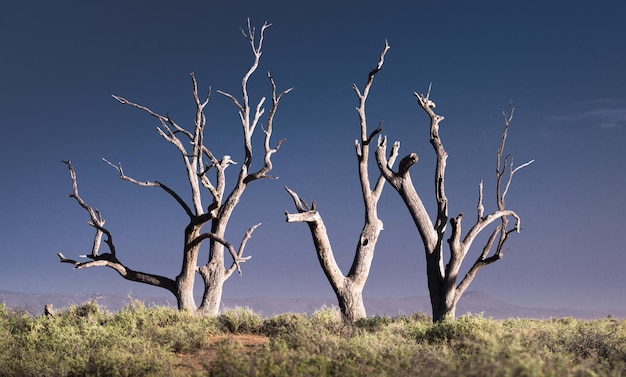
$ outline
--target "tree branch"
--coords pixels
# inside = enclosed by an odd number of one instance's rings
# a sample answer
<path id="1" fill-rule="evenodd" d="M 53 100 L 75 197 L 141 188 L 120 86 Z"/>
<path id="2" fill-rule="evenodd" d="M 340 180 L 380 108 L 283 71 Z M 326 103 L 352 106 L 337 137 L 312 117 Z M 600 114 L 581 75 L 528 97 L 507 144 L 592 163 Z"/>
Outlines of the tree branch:
<path id="1" fill-rule="evenodd" d="M 510 210 L 505 210 L 501 211 L 496 211 L 486 216 L 481 220 L 476 222 L 468 232 L 464 238 L 462 242 L 466 245 L 470 245 L 478 234 L 485 228 L 495 221 L 505 217 L 510 216 L 516 219 L 515 231 L 519 233 L 521 226 L 521 219 L 514 211 Z"/>
<path id="2" fill-rule="evenodd" d="M 169 194 L 182 207 L 185 212 L 190 218 L 194 218 L 195 216 L 192 211 L 178 194 L 171 189 L 165 185 L 158 181 L 139 181 L 131 177 L 125 175 L 121 163 L 115 165 L 103 157 L 102 160 L 117 170 L 121 179 L 140 186 L 147 187 L 159 187 Z"/>
<path id="3" fill-rule="evenodd" d="M 509 154 L 504 156 L 504 161 L 502 161 L 508 133 L 508 129 L 513 118 L 514 108 L 510 102 L 508 109 L 503 112 L 504 122 L 504 127 L 497 152 L 496 164 L 496 192 L 498 209 L 502 211 L 505 207 L 505 198 L 510 186 L 514 173 L 523 168 L 528 166 L 535 161 L 531 160 L 513 169 L 513 162 L 509 166 L 509 172 L 504 191 L 502 191 L 502 179 L 504 175 L 508 160 L 510 156 Z"/>
<path id="4" fill-rule="evenodd" d="M 233 245 L 221 237 L 213 233 L 209 232 L 203 233 L 201 234 L 189 243 L 189 247 L 195 247 L 203 241 L 207 239 L 213 240 L 225 246 L 229 251 L 233 259 L 233 264 L 230 269 L 225 272 L 229 276 L 233 272 L 229 270 L 236 268 L 240 275 L 242 274 L 240 263 L 244 262 L 250 259 L 252 257 L 242 257 L 244 249 L 248 239 L 250 238 L 253 232 L 262 223 L 259 223 L 248 229 L 243 239 L 238 251 L 236 251 Z"/>
<path id="5" fill-rule="evenodd" d="M 140 272 L 131 269 L 122 264 L 118 259 L 112 258 L 111 254 L 103 254 L 98 256 L 93 260 L 85 262 L 78 262 L 74 260 L 66 258 L 62 253 L 58 253 L 61 263 L 70 263 L 74 265 L 75 269 L 79 269 L 93 267 L 108 267 L 118 272 L 120 276 L 127 280 L 159 287 L 164 288 L 171 292 L 172 294 L 176 294 L 175 282 L 173 280 L 163 276 Z"/>
<path id="6" fill-rule="evenodd" d="M 286 94 L 292 91 L 292 87 L 277 94 L 277 87 L 271 74 L 268 71 L 268 77 L 272 90 L 272 106 L 269 113 L 267 121 L 267 128 L 263 130 L 265 136 L 264 139 L 264 164 L 262 168 L 255 173 L 252 173 L 247 176 L 244 181 L 246 183 L 261 178 L 276 178 L 271 176 L 267 176 L 267 173 L 271 171 L 273 167 L 271 160 L 271 156 L 276 153 L 282 144 L 286 139 L 279 140 L 273 148 L 270 146 L 273 129 L 273 123 L 280 99 Z"/>
<path id="7" fill-rule="evenodd" d="M 96 230 L 94 240 L 90 257 L 97 257 L 99 253 L 99 249 L 101 244 L 101 239 L 104 234 L 108 238 L 105 240 L 110 250 L 111 254 L 115 257 L 115 248 L 112 239 L 111 233 L 104 227 L 105 221 L 100 213 L 96 208 L 95 210 L 84 201 L 79 195 L 76 174 L 70 161 L 62 161 L 68 168 L 72 184 L 72 193 L 67 196 L 75 199 L 79 205 L 87 211 L 90 217 L 88 224 Z"/>
<path id="8" fill-rule="evenodd" d="M 255 39 L 255 28 L 251 27 L 250 19 L 248 19 L 248 29 L 247 33 L 242 29 L 243 36 L 249 41 L 254 55 L 254 62 L 243 77 L 241 85 L 242 95 L 242 104 L 232 95 L 226 92 L 218 90 L 218 93 L 232 100 L 235 105 L 239 110 L 239 114 L 244 134 L 245 158 L 241 168 L 248 170 L 251 164 L 252 152 L 251 138 L 255 127 L 258 120 L 264 111 L 261 107 L 266 98 L 262 98 L 257 105 L 253 121 L 250 120 L 251 110 L 249 103 L 249 98 L 247 86 L 248 80 L 258 67 L 261 55 L 262 46 L 265 30 L 272 25 L 265 22 L 261 28 L 258 44 Z"/>
<path id="9" fill-rule="evenodd" d="M 483 218 L 484 213 L 483 196 L 483 180 L 481 179 L 479 183 L 479 191 L 477 207 L 477 222 L 481 221 Z"/>
<path id="10" fill-rule="evenodd" d="M 137 104 L 115 95 L 113 97 L 120 102 L 134 107 L 144 111 L 159 120 L 162 128 L 157 127 L 157 131 L 159 135 L 172 144 L 179 150 L 183 159 L 192 193 L 192 199 L 195 209 L 197 215 L 203 215 L 203 210 L 198 182 L 198 171 L 203 167 L 197 163 L 201 161 L 202 133 L 205 121 L 203 109 L 208 102 L 209 94 L 204 102 L 200 102 L 197 91 L 197 84 L 195 80 L 195 76 L 191 73 L 194 97 L 197 107 L 195 128 L 193 134 L 178 125 L 168 116 L 163 116 L 142 105 Z M 193 148 L 193 153 L 189 154 L 181 141 L 176 135 L 176 133 L 182 133 L 192 142 Z"/>
<path id="11" fill-rule="evenodd" d="M 510 105 L 507 111 L 503 112 L 504 120 L 504 126 L 496 156 L 496 188 L 497 210 L 484 217 L 483 194 L 483 185 L 482 178 L 479 184 L 479 192 L 477 208 L 477 220 L 473 227 L 467 233 L 462 243 L 463 257 L 464 257 L 477 235 L 488 226 L 499 219 L 501 223 L 491 233 L 480 254 L 467 273 L 457 287 L 456 296 L 458 300 L 473 280 L 478 270 L 487 265 L 495 262 L 503 257 L 503 248 L 509 235 L 513 232 L 519 233 L 521 229 L 521 218 L 513 211 L 505 209 L 505 198 L 510 186 L 513 174 L 519 170 L 531 164 L 534 160 L 529 161 L 513 169 L 513 163 L 507 164 L 511 155 L 504 153 L 508 130 L 513 117 L 514 108 Z M 515 226 L 511 229 L 507 229 L 509 215 L 515 219 Z M 502 190 L 502 180 L 505 174 L 507 165 L 509 167 L 507 180 Z M 495 243 L 496 248 L 491 256 L 488 255 Z"/>
<path id="12" fill-rule="evenodd" d="M 359 100 L 359 106 L 356 108 L 359 114 L 361 129 L 361 139 L 360 137 L 362 143 L 367 143 L 381 130 L 375 131 L 368 139 L 367 132 L 367 125 L 365 113 L 365 103 L 374 80 L 375 75 L 382 69 L 384 62 L 384 58 L 386 54 L 390 47 L 386 39 L 385 41 L 385 45 L 383 50 L 380 55 L 379 61 L 376 67 L 369 73 L 367 81 L 362 94 L 359 90 L 355 83 L 353 84 L 353 88 Z"/>
<path id="13" fill-rule="evenodd" d="M 175 133 L 182 133 L 186 136 L 191 140 L 193 139 L 193 135 L 188 131 L 181 127 L 177 124 L 168 116 L 163 116 L 153 111 L 147 107 L 137 104 L 122 97 L 114 95 L 111 96 L 121 103 L 127 105 L 131 106 L 146 112 L 150 115 L 158 119 L 164 128 L 168 129 L 168 133 L 174 134 Z M 175 131 L 171 131 L 170 127 L 175 128 Z"/>
<path id="14" fill-rule="evenodd" d="M 384 163 L 389 170 L 393 165 L 398 155 L 400 144 L 399 142 L 395 142 L 389 155 L 389 157 Z M 386 181 L 386 178 L 383 172 L 381 171 L 373 191 L 374 196 L 378 199 L 381 196 L 384 185 Z"/>
<path id="15" fill-rule="evenodd" d="M 378 140 L 378 146 L 375 155 L 378 167 L 381 172 L 381 174 L 394 188 L 398 189 L 400 184 L 401 179 L 397 173 L 393 172 L 392 168 L 393 162 L 388 159 L 386 155 L 387 141 L 387 137 L 385 136 L 379 135 Z M 397 157 L 400 146 L 400 141 L 395 141 L 390 155 L 394 155 Z"/>
<path id="16" fill-rule="evenodd" d="M 448 219 L 447 199 L 445 189 L 445 175 L 446 163 L 448 155 L 439 136 L 439 124 L 445 117 L 436 114 L 433 110 L 436 106 L 434 102 L 430 99 L 432 84 L 430 84 L 426 96 L 414 92 L 414 94 L 421 108 L 426 112 L 430 119 L 430 142 L 435 151 L 437 159 L 435 171 L 435 191 L 437 203 L 437 220 L 435 226 L 440 240 L 445 232 Z"/>
<path id="17" fill-rule="evenodd" d="M 252 256 L 243 257 L 243 253 L 248 241 L 251 237 L 255 229 L 261 225 L 261 223 L 258 223 L 247 230 L 240 244 L 237 254 L 237 260 L 236 258 L 237 263 L 233 259 L 233 263 L 230 268 L 226 270 L 225 275 L 225 279 L 231 276 L 236 267 L 241 276 L 241 272 L 240 267 L 238 262 L 244 262 L 250 259 Z"/>
<path id="18" fill-rule="evenodd" d="M 325 274 L 334 290 L 344 286 L 345 278 L 335 259 L 330 241 L 328 237 L 326 228 L 322 218 L 319 213 L 314 208 L 306 210 L 306 205 L 295 192 L 286 187 L 285 188 L 292 198 L 299 213 L 293 214 L 285 213 L 287 222 L 305 222 L 309 227 L 320 264 Z"/>
<path id="19" fill-rule="evenodd" d="M 169 290 L 170 292 L 175 293 L 175 282 L 171 279 L 161 276 L 135 271 L 125 266 L 116 256 L 116 252 L 111 233 L 104 226 L 105 221 L 98 210 L 95 210 L 84 201 L 79 195 L 76 174 L 70 161 L 61 161 L 68 166 L 72 183 L 73 190 L 69 197 L 74 198 L 80 206 L 88 212 L 91 220 L 88 224 L 96 230 L 93 247 L 90 255 L 81 255 L 81 257 L 91 259 L 90 261 L 80 262 L 65 257 L 61 252 L 57 253 L 61 263 L 68 263 L 74 265 L 74 269 L 79 269 L 97 266 L 104 266 L 109 267 L 117 271 L 124 279 L 156 286 L 162 287 Z M 109 249 L 110 253 L 99 254 L 99 250 L 102 235 L 107 235 L 105 242 Z"/>

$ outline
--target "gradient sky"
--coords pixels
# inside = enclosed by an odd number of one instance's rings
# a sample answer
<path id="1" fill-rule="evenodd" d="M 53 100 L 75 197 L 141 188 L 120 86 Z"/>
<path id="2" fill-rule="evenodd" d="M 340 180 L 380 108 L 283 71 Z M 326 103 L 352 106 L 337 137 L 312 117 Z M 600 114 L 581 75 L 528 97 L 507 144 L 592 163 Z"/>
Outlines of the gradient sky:
<path id="1" fill-rule="evenodd" d="M 267 30 L 261 66 L 251 86 L 252 100 L 270 94 L 264 73 L 270 70 L 280 88 L 296 87 L 281 103 L 273 135 L 288 139 L 273 159 L 278 180 L 253 182 L 232 218 L 227 238 L 238 245 L 245 228 L 262 221 L 246 249 L 252 259 L 243 265 L 243 276 L 233 275 L 225 284 L 224 297 L 334 297 L 318 263 L 306 224 L 286 224 L 284 210 L 295 211 L 283 186 L 289 186 L 307 201 L 316 200 L 343 271 L 348 271 L 363 222 L 353 143 L 359 132 L 353 83 L 362 88 L 387 39 L 391 47 L 369 97 L 367 112 L 371 130 L 384 119 L 384 135 L 402 142 L 401 157 L 414 151 L 421 157 L 411 174 L 428 208 L 433 209 L 433 151 L 428 142 L 428 120 L 411 93 L 426 91 L 430 82 L 438 113 L 445 116 L 440 133 L 449 156 L 446 181 L 451 215 L 475 213 L 478 180 L 484 177 L 486 210 L 493 210 L 494 159 L 502 126 L 502 112 L 512 100 L 516 109 L 507 146 L 518 164 L 534 158 L 536 162 L 516 175 L 506 203 L 522 217 L 523 232 L 511 239 L 505 259 L 480 271 L 471 287 L 518 305 L 552 308 L 626 308 L 626 252 L 624 248 L 626 163 L 626 3 L 615 1 L 428 1 L 320 1 L 310 2 L 286 1 L 4 1 L 0 7 L 0 172 L 0 289 L 36 293 L 105 293 L 168 296 L 165 290 L 124 281 L 111 269 L 76 270 L 57 261 L 56 252 L 72 257 L 88 252 L 93 235 L 86 213 L 66 195 L 72 191 L 67 169 L 59 160 L 73 160 L 83 198 L 102 212 L 115 238 L 119 257 L 131 268 L 174 277 L 179 269 L 185 214 L 161 189 L 139 187 L 123 181 L 101 158 L 123 163 L 126 173 L 140 180 L 159 180 L 187 195 L 179 152 L 156 134 L 157 121 L 138 110 L 119 104 L 110 95 L 120 95 L 190 125 L 194 113 L 189 74 L 194 71 L 200 85 L 239 94 L 240 81 L 252 60 L 250 49 L 240 32 L 248 16 L 258 28 L 266 20 L 274 25 Z M 418 234 L 396 192 L 387 185 L 378 212 L 385 225 L 364 294 L 368 297 L 402 297 L 427 294 L 424 256 Z M 207 137 L 217 156 L 227 154 L 241 162 L 240 128 L 234 106 L 229 100 L 214 93 L 207 108 Z"/>

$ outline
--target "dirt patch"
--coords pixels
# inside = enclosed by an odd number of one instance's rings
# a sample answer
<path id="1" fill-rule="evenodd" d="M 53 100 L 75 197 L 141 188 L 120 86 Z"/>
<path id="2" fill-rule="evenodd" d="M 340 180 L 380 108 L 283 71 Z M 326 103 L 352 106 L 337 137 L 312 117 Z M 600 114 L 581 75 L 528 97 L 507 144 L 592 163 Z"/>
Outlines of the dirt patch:
<path id="1" fill-rule="evenodd" d="M 228 335 L 224 335 L 209 337 L 208 340 L 210 345 L 214 345 L 224 340 L 235 341 L 240 343 L 244 348 L 249 347 L 254 347 L 262 345 L 269 341 L 268 337 L 260 335 L 248 334 L 230 334 Z"/>
<path id="2" fill-rule="evenodd" d="M 200 349 L 193 353 L 177 354 L 179 363 L 178 368 L 181 371 L 193 371 L 197 372 L 210 370 L 212 363 L 217 359 L 219 348 L 225 342 L 239 345 L 243 347 L 243 354 L 250 354 L 256 351 L 270 340 L 265 336 L 249 334 L 229 334 L 227 335 L 212 336 L 207 339 L 207 346 Z"/>

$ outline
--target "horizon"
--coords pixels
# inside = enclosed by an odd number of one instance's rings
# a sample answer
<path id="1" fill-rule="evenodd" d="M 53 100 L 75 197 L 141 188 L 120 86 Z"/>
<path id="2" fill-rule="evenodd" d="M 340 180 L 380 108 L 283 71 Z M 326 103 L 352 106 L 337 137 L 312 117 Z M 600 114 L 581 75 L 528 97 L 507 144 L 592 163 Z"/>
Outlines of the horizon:
<path id="1" fill-rule="evenodd" d="M 459 316 L 476 315 L 499 320 L 527 318 L 543 320 L 555 318 L 575 318 L 581 320 L 591 320 L 607 318 L 626 319 L 626 310 L 615 309 L 611 310 L 591 309 L 524 307 L 494 297 L 486 293 L 477 291 L 468 291 L 459 304 Z M 143 297 L 138 296 L 113 294 L 93 294 L 89 295 L 67 294 L 30 294 L 0 290 L 0 302 L 12 310 L 24 310 L 32 315 L 42 315 L 45 306 L 51 305 L 56 310 L 64 310 L 74 305 L 80 306 L 94 301 L 101 309 L 116 313 L 136 301 L 147 307 L 163 307 L 176 309 L 175 303 L 165 296 Z M 249 309 L 268 318 L 285 313 L 297 313 L 310 314 L 328 307 L 338 310 L 335 297 L 301 298 L 280 298 L 256 296 L 255 297 L 239 298 L 223 297 L 220 313 L 239 308 Z M 390 317 L 415 315 L 420 313 L 430 317 L 430 307 L 428 295 L 421 295 L 398 298 L 385 298 L 364 297 L 364 301 L 369 308 L 368 317 L 386 316 Z"/>

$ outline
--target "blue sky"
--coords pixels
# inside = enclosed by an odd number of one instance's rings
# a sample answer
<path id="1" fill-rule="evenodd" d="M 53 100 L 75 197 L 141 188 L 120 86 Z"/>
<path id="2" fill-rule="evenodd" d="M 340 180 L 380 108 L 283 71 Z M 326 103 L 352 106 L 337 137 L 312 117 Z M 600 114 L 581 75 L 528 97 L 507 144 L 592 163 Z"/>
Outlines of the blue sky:
<path id="1" fill-rule="evenodd" d="M 371 130 L 384 119 L 384 135 L 402 142 L 401 156 L 415 151 L 421 157 L 411 174 L 428 207 L 433 208 L 433 152 L 428 142 L 427 120 L 411 93 L 426 91 L 430 82 L 439 113 L 445 116 L 440 133 L 448 154 L 447 184 L 450 214 L 474 213 L 479 178 L 485 179 L 485 205 L 492 210 L 495 155 L 502 126 L 502 112 L 512 100 L 516 109 L 507 146 L 518 164 L 534 158 L 536 162 L 516 175 L 506 204 L 522 216 L 523 233 L 511 239 L 505 259 L 480 271 L 469 290 L 479 290 L 522 306 L 625 309 L 626 257 L 621 233 L 625 227 L 626 99 L 626 23 L 626 5 L 613 1 L 496 2 L 492 1 L 387 2 L 127 1 L 11 1 L 0 4 L 0 107 L 1 111 L 0 166 L 3 176 L 0 187 L 0 289 L 23 292 L 106 293 L 165 296 L 167 291 L 126 282 L 110 269 L 74 270 L 54 255 L 61 250 L 67 257 L 87 253 L 93 235 L 84 212 L 67 195 L 71 189 L 67 170 L 60 160 L 71 159 L 77 171 L 81 196 L 101 210 L 116 241 L 120 258 L 132 268 L 174 277 L 179 267 L 185 213 L 160 190 L 134 186 L 117 178 L 116 172 L 100 159 L 122 162 L 127 174 L 142 180 L 159 180 L 187 194 L 179 153 L 157 135 L 155 120 L 137 110 L 118 104 L 110 95 L 120 95 L 188 124 L 194 119 L 189 73 L 194 71 L 200 86 L 238 93 L 241 77 L 251 62 L 251 53 L 239 30 L 249 16 L 258 28 L 266 20 L 274 25 L 267 30 L 261 66 L 251 86 L 252 99 L 270 95 L 264 73 L 270 70 L 280 88 L 296 87 L 281 103 L 274 127 L 275 137 L 288 139 L 273 159 L 278 180 L 253 183 L 233 216 L 227 237 L 237 244 L 246 228 L 263 221 L 246 248 L 252 259 L 243 266 L 243 276 L 234 276 L 225 283 L 224 296 L 332 297 L 332 292 L 319 266 L 306 225 L 285 223 L 284 210 L 295 211 L 283 187 L 288 185 L 308 201 L 315 199 L 326 222 L 338 261 L 347 272 L 363 223 L 353 143 L 359 132 L 353 83 L 363 86 L 387 39 L 391 47 L 370 95 L 367 110 Z M 396 192 L 387 186 L 381 200 L 379 215 L 385 224 L 364 295 L 370 297 L 402 297 L 427 294 L 424 257 L 418 235 Z M 214 94 L 207 108 L 208 136 L 217 155 L 230 154 L 235 161 L 242 159 L 236 111 L 228 99 Z"/>

